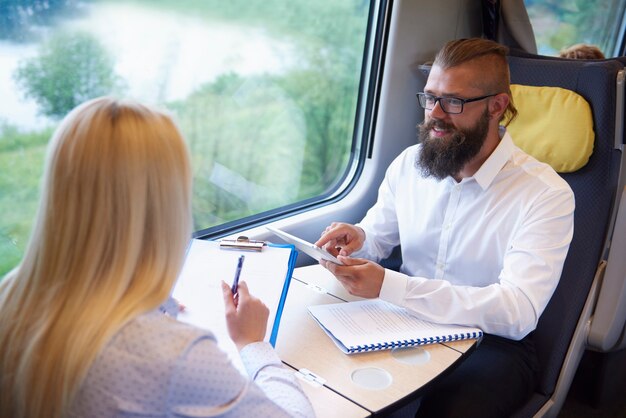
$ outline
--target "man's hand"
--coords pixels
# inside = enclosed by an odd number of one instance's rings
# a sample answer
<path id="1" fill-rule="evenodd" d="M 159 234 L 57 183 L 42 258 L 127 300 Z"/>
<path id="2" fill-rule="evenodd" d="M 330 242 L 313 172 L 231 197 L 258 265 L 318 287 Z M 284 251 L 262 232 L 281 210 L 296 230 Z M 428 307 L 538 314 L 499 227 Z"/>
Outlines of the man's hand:
<path id="1" fill-rule="evenodd" d="M 324 248 L 330 253 L 335 256 L 341 255 L 343 256 L 347 256 L 358 250 L 362 247 L 365 240 L 365 232 L 360 228 L 350 224 L 334 222 L 326 228 L 320 238 L 315 244 L 316 246 Z"/>
<path id="2" fill-rule="evenodd" d="M 379 296 L 383 281 L 385 272 L 383 267 L 376 263 L 365 259 L 351 258 L 340 255 L 338 258 L 345 265 L 339 265 L 323 260 L 319 262 L 332 273 L 334 274 L 348 292 L 353 295 L 368 298 L 375 298 Z"/>

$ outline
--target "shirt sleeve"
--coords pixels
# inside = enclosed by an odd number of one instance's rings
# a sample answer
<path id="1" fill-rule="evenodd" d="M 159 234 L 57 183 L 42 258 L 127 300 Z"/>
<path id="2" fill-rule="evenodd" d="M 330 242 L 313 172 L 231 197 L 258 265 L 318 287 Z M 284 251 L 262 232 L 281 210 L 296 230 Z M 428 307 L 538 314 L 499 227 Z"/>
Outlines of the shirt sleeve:
<path id="1" fill-rule="evenodd" d="M 252 380 L 242 375 L 230 362 L 227 355 L 219 349 L 214 339 L 207 336 L 198 339 L 183 353 L 174 366 L 169 395 L 170 410 L 178 416 L 185 417 L 212 417 L 216 416 L 231 417 L 251 416 L 260 417 L 313 417 L 314 413 L 311 404 L 299 385 L 294 374 L 283 367 L 272 347 L 267 343 L 257 343 L 246 346 L 241 353 L 244 364 L 251 375 Z"/>
<path id="2" fill-rule="evenodd" d="M 266 342 L 258 342 L 246 346 L 241 350 L 240 354 L 246 369 L 256 385 L 262 389 L 266 396 L 283 409 L 290 412 L 290 416 L 299 417 L 313 417 L 314 413 L 311 404 L 296 378 L 294 371 L 287 369 L 282 363 L 272 346 Z"/>
<path id="3" fill-rule="evenodd" d="M 411 277 L 405 274 L 386 270 L 380 298 L 410 309 L 420 318 L 434 322 L 464 325 L 479 327 L 485 332 L 516 340 L 520 339 L 535 329 L 539 318 L 557 286 L 573 234 L 574 198 L 570 189 L 549 190 L 539 197 L 514 234 L 504 257 L 503 267 L 497 282 L 484 287 L 454 285 L 445 280 L 438 280 L 421 277 Z"/>

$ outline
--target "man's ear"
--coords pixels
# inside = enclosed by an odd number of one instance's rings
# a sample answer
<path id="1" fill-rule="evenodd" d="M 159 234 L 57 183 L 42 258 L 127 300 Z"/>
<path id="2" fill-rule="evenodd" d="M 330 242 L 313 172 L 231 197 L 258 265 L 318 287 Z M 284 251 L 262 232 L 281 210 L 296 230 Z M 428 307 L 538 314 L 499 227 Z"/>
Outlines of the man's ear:
<path id="1" fill-rule="evenodd" d="M 497 120 L 500 120 L 502 116 L 506 111 L 508 105 L 510 101 L 510 97 L 505 93 L 500 93 L 493 97 L 492 98 L 489 105 L 489 112 L 491 117 Z"/>

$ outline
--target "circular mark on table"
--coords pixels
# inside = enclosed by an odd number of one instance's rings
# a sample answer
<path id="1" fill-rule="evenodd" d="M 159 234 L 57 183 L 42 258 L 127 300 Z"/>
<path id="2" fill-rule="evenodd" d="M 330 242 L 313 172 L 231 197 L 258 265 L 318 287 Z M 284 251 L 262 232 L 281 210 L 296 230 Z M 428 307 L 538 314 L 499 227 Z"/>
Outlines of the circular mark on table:
<path id="1" fill-rule="evenodd" d="M 407 348 L 394 348 L 391 353 L 393 358 L 402 363 L 414 365 L 422 365 L 428 363 L 430 360 L 430 353 L 422 347 L 409 347 Z"/>
<path id="2" fill-rule="evenodd" d="M 363 388 L 374 390 L 381 390 L 386 388 L 391 385 L 393 379 L 389 372 L 383 369 L 372 367 L 367 367 L 354 370 L 351 375 L 352 381 Z"/>

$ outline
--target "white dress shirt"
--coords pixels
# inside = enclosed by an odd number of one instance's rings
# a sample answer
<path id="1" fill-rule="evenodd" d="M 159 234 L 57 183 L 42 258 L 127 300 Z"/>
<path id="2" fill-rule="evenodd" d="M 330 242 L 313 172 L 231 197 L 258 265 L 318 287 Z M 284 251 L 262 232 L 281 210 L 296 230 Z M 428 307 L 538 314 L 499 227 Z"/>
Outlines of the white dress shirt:
<path id="1" fill-rule="evenodd" d="M 434 322 L 476 326 L 485 332 L 516 340 L 521 339 L 534 329 L 557 285 L 573 233 L 574 196 L 569 186 L 551 167 L 532 158 L 514 145 L 509 135 L 505 133 L 498 146 L 473 177 L 465 178 L 458 184 L 451 176 L 441 181 L 422 177 L 415 163 L 421 145 L 409 147 L 390 165 L 379 191 L 378 200 L 358 226 L 366 232 L 364 248 L 352 255 L 378 261 L 388 256 L 396 245 L 401 244 L 403 263 L 399 272 L 386 270 L 380 296 L 384 300 L 409 308 L 420 318 Z"/>

